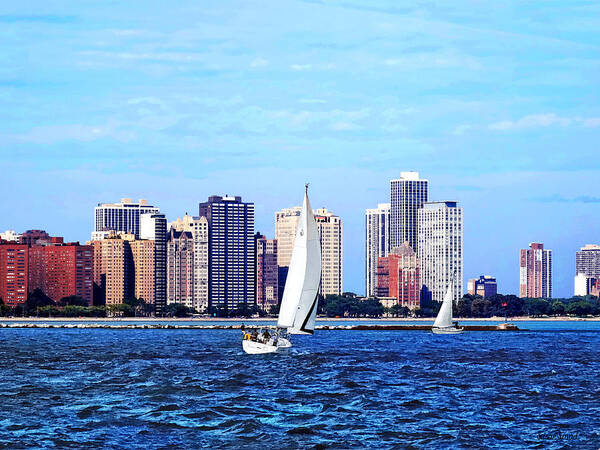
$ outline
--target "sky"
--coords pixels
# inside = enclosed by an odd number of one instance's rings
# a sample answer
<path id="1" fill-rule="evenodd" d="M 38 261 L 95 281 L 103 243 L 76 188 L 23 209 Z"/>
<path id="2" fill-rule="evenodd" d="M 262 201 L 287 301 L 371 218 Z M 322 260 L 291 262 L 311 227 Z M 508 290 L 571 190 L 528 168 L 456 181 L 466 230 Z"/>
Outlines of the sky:
<path id="1" fill-rule="evenodd" d="M 342 218 L 344 229 L 344 290 L 364 293 L 364 210 L 389 201 L 389 180 L 411 169 L 430 181 L 430 200 L 457 200 L 464 209 L 464 289 L 467 279 L 484 274 L 496 276 L 501 293 L 519 293 L 519 249 L 538 241 L 554 251 L 554 297 L 572 296 L 576 249 L 587 243 L 600 243 L 600 148 L 600 4 L 596 1 L 370 1 L 176 1 L 81 1 L 2 2 L 0 6 L 0 187 L 2 191 L 0 230 L 43 229 L 72 241 L 88 241 L 93 225 L 93 208 L 99 202 L 115 202 L 124 197 L 148 199 L 172 220 L 186 213 L 197 214 L 198 204 L 210 195 L 239 195 L 256 205 L 256 230 L 274 236 L 274 212 L 301 203 L 305 181 L 309 183 L 312 206 L 326 207 Z"/>

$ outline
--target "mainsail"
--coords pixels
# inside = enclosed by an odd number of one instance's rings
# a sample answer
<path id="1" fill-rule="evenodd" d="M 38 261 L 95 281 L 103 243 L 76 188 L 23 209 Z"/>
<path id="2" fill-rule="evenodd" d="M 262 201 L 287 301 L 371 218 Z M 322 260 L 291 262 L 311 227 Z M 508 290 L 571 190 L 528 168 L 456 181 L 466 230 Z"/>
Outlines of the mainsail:
<path id="1" fill-rule="evenodd" d="M 302 208 L 298 223 L 292 254 L 279 314 L 277 327 L 286 328 L 290 334 L 312 334 L 314 330 L 317 308 L 317 297 L 321 274 L 321 251 L 318 230 L 307 194 L 308 186 L 307 184 Z"/>
<path id="2" fill-rule="evenodd" d="M 443 300 L 442 305 L 434 323 L 433 327 L 441 328 L 452 327 L 452 322 L 453 290 L 453 283 L 451 282 Z"/>

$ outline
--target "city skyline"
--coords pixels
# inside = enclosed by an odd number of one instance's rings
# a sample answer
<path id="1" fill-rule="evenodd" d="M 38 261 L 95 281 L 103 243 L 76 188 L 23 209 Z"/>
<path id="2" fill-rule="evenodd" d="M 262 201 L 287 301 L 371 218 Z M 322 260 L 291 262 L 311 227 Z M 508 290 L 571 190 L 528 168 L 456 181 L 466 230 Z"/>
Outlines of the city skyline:
<path id="1" fill-rule="evenodd" d="M 125 197 L 146 198 L 170 218 L 196 212 L 194 204 L 213 193 L 238 193 L 256 203 L 256 229 L 273 237 L 272 212 L 299 203 L 303 184 L 310 180 L 313 204 L 331 209 L 344 220 L 345 291 L 364 292 L 364 211 L 387 199 L 388 183 L 403 171 L 417 170 L 432 183 L 429 194 L 432 199 L 457 199 L 465 211 L 464 279 L 486 273 L 497 277 L 500 292 L 519 292 L 518 250 L 530 242 L 541 241 L 554 250 L 554 295 L 571 294 L 575 264 L 571 255 L 585 243 L 598 243 L 597 146 L 600 130 L 597 48 L 600 34 L 590 16 L 591 5 L 527 4 L 464 4 L 372 5 L 284 2 L 265 15 L 234 1 L 202 6 L 189 2 L 147 8 L 141 3 L 106 5 L 35 3 L 7 5 L 0 16 L 6 60 L 0 80 L 4 119 L 0 125 L 4 170 L 0 188 L 20 195 L 4 196 L 0 229 L 41 229 L 82 242 L 88 239 L 89 209 L 99 202 Z"/>
<path id="2" fill-rule="evenodd" d="M 555 291 L 556 284 L 555 280 L 562 278 L 570 278 L 568 273 L 566 277 L 557 275 L 554 268 L 552 271 L 552 293 L 553 293 L 552 297 L 569 297 L 573 295 L 573 277 L 576 273 L 575 263 L 576 259 L 572 257 L 573 267 L 574 272 L 571 275 L 570 286 L 562 286 L 562 290 L 566 293 L 558 295 Z M 95 236 L 100 237 L 107 232 L 98 231 L 97 220 L 98 215 L 97 211 L 100 206 L 109 205 L 118 205 L 119 203 L 95 203 L 94 211 L 94 224 L 91 229 L 92 241 Z M 357 293 L 359 295 L 364 295 L 365 283 L 366 278 L 365 261 L 366 256 L 364 247 L 365 243 L 365 224 L 363 221 L 363 249 L 363 261 L 362 259 L 363 268 L 362 291 L 360 290 L 343 289 L 344 292 L 349 291 Z M 167 231 L 172 225 L 176 228 L 181 225 L 181 217 L 179 216 L 170 217 L 161 212 L 155 214 L 155 216 L 165 217 Z M 477 273 L 470 273 L 465 269 L 462 275 L 462 289 L 460 289 L 463 294 L 467 294 L 467 290 L 464 287 L 471 278 L 481 276 Z M 517 291 L 515 292 L 504 291 L 500 287 L 498 291 L 500 293 L 519 295 L 521 290 L 519 273 L 517 276 Z M 14 227 L 5 229 L 2 234 L 6 234 L 8 239 L 11 240 L 13 231 L 17 236 L 18 235 L 26 230 L 19 231 L 14 229 Z M 255 224 L 255 231 L 260 232 L 268 238 L 271 239 L 275 239 L 276 235 L 275 230 L 275 224 L 273 224 L 272 234 L 264 233 Z M 121 198 L 121 203 L 146 204 L 149 202 L 145 199 L 141 199 L 138 201 L 133 201 L 129 198 Z M 80 240 L 76 239 L 73 239 L 69 238 L 65 238 L 65 242 L 78 242 L 82 245 L 91 240 L 89 238 Z M 283 207 L 280 211 L 275 211 L 274 216 L 283 211 L 294 211 L 300 207 L 297 206 Z M 162 211 L 160 204 L 151 206 L 155 210 Z M 584 245 L 591 248 L 598 247 L 597 244 L 589 243 Z M 186 213 L 181 215 L 186 219 L 190 220 L 193 218 Z M 39 229 L 29 228 L 27 230 L 36 232 L 40 231 Z M 363 211 L 363 220 L 364 221 L 364 213 L 373 210 L 368 208 Z M 340 282 L 344 283 L 346 282 L 343 274 Z M 316 208 L 315 212 L 319 209 L 323 211 L 327 211 L 326 208 Z M 47 234 L 45 228 L 40 232 Z M 379 204 L 379 207 L 385 206 L 387 204 Z M 465 259 L 465 252 L 463 252 L 463 262 Z M 572 256 L 580 253 L 578 252 L 573 252 Z M 517 249 L 517 253 L 520 253 L 521 249 Z M 502 286 L 502 279 L 498 285 Z M 256 223 L 261 222 L 256 218 Z M 153 214 L 145 214 L 149 217 Z M 144 239 L 153 238 L 147 236 Z M 343 257 L 341 261 L 345 261 L 345 257 Z M 50 234 L 51 236 L 54 232 L 53 230 Z M 344 267 L 344 273 L 346 270 L 345 265 Z M 554 260 L 552 265 L 555 266 Z M 433 204 L 437 202 L 429 202 Z M 579 246 L 583 249 L 583 245 Z M 342 262 L 343 266 L 346 263 Z M 485 273 L 482 270 L 481 273 Z"/>

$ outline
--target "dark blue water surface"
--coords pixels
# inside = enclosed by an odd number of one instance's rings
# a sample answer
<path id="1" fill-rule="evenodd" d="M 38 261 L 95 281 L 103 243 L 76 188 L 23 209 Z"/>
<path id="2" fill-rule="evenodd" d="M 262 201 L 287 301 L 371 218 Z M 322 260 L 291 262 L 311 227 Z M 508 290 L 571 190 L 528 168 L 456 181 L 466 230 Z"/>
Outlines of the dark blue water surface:
<path id="1" fill-rule="evenodd" d="M 296 448 L 432 447 L 455 448 L 477 447 L 598 448 L 600 444 L 600 364 L 598 356 L 600 333 L 593 331 L 535 332 L 470 332 L 457 336 L 438 336 L 418 331 L 325 331 L 293 338 L 294 348 L 286 355 L 252 356 L 242 353 L 239 330 L 212 330 L 2 329 L 0 380 L 0 445 L 9 448 L 32 447 L 90 447 L 155 448 L 177 447 Z"/>

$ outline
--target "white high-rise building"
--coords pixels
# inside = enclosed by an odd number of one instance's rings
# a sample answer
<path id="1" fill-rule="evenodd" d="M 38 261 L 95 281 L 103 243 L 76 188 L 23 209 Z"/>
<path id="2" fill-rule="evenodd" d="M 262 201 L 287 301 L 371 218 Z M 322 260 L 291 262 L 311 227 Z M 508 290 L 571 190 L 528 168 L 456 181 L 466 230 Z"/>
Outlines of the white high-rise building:
<path id="1" fill-rule="evenodd" d="M 409 242 L 412 249 L 416 252 L 418 251 L 417 234 L 417 212 L 424 203 L 428 201 L 428 180 L 419 178 L 419 172 L 401 172 L 400 179 L 390 180 L 390 200 L 391 204 L 390 215 L 390 247 L 392 248 L 401 246 L 405 242 Z"/>
<path id="2" fill-rule="evenodd" d="M 296 233 L 297 225 L 301 210 L 300 206 L 289 208 L 285 208 L 275 213 L 275 238 L 277 241 L 277 262 L 279 267 L 289 267 L 295 237 Z"/>
<path id="3" fill-rule="evenodd" d="M 209 302 L 209 235 L 208 222 L 205 217 L 193 217 L 186 214 L 182 219 L 178 219 L 170 224 L 171 229 L 180 233 L 185 232 L 191 234 L 192 242 L 193 263 L 190 268 L 184 255 L 175 255 L 175 251 L 190 252 L 187 243 L 180 242 L 187 245 L 172 244 L 170 257 L 171 265 L 168 270 L 172 285 L 171 293 L 185 292 L 187 297 L 186 303 L 193 307 L 198 311 L 207 310 Z M 175 293 L 168 299 L 168 303 L 178 302 Z M 174 284 L 177 283 L 191 283 L 191 286 L 185 287 Z M 186 276 L 177 278 L 178 273 L 182 274 L 185 268 Z M 171 241 L 179 240 L 181 236 L 174 235 Z M 185 262 L 185 267 L 181 267 Z"/>
<path id="4" fill-rule="evenodd" d="M 367 209 L 365 217 L 366 245 L 365 249 L 366 297 L 376 296 L 377 280 L 377 270 L 378 258 L 388 256 L 390 249 L 390 211 L 391 205 L 388 203 L 384 203 L 373 209 Z"/>
<path id="5" fill-rule="evenodd" d="M 324 296 L 330 294 L 337 295 L 341 295 L 343 291 L 343 231 L 341 219 L 325 208 L 314 210 L 315 219 L 319 231 L 321 246 L 322 262 L 321 281 L 319 293 Z"/>
<path id="6" fill-rule="evenodd" d="M 133 234 L 136 239 L 140 239 L 140 214 L 151 213 L 156 214 L 160 212 L 159 208 L 149 205 L 146 200 L 141 199 L 139 202 L 134 202 L 128 198 L 123 198 L 120 203 L 109 204 L 105 203 L 99 204 L 95 209 L 95 222 L 94 231 L 98 232 L 112 230 L 124 233 Z"/>
<path id="7" fill-rule="evenodd" d="M 313 211 L 320 235 L 322 260 L 321 283 L 319 293 L 323 295 L 332 294 L 341 295 L 342 291 L 343 263 L 343 229 L 341 219 L 326 209 L 322 208 Z M 301 206 L 283 209 L 275 214 L 275 226 L 278 251 L 278 267 L 283 268 L 289 267 L 296 233 L 298 219 L 300 215 Z M 280 291 L 284 287 L 285 279 L 279 279 Z"/>
<path id="8" fill-rule="evenodd" d="M 593 278 L 600 278 L 600 245 L 588 244 L 576 252 L 576 274 L 584 274 L 588 277 Z"/>
<path id="9" fill-rule="evenodd" d="M 588 244 L 576 252 L 576 270 L 574 296 L 585 296 L 591 294 L 595 286 L 600 282 L 600 245 Z"/>
<path id="10" fill-rule="evenodd" d="M 421 261 L 421 280 L 423 285 L 431 294 L 432 300 L 441 302 L 449 285 L 453 283 L 454 298 L 455 302 L 462 296 L 463 288 L 462 284 L 463 268 L 463 209 L 457 206 L 457 202 L 446 201 L 424 203 L 418 213 L 418 255 Z"/>

